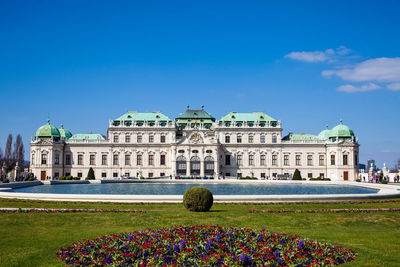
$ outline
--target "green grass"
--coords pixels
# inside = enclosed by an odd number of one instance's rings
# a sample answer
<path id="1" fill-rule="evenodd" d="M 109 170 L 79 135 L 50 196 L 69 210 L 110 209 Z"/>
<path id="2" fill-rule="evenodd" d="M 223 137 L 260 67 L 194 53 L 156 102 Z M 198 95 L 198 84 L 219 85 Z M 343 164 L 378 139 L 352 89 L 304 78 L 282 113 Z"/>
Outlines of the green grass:
<path id="1" fill-rule="evenodd" d="M 60 266 L 64 264 L 56 258 L 57 250 L 62 246 L 68 246 L 73 242 L 106 234 L 137 230 L 148 228 L 157 228 L 177 225 L 212 224 L 247 227 L 259 229 L 265 226 L 268 230 L 293 234 L 341 245 L 354 249 L 358 254 L 354 263 L 348 265 L 363 266 L 400 266 L 400 213 L 393 213 L 383 212 L 334 214 L 327 213 L 307 214 L 277 214 L 249 213 L 249 209 L 314 209 L 337 208 L 379 208 L 400 207 L 400 202 L 388 203 L 334 204 L 311 204 L 297 205 L 293 204 L 267 205 L 246 205 L 238 204 L 230 205 L 214 204 L 211 212 L 205 213 L 193 213 L 185 210 L 181 204 L 107 204 L 85 203 L 55 203 L 49 202 L 41 203 L 36 201 L 22 202 L 10 202 L 0 199 L 0 207 L 33 207 L 131 209 L 149 210 L 145 213 L 0 213 L 1 226 L 0 231 L 0 266 Z"/>

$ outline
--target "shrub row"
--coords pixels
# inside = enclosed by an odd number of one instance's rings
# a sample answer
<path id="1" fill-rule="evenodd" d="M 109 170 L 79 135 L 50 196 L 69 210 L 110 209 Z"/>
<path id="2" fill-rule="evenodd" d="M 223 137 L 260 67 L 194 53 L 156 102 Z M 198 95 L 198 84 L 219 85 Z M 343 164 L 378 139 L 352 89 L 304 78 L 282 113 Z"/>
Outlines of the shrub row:
<path id="1" fill-rule="evenodd" d="M 259 178 L 247 176 L 245 177 L 241 177 L 238 179 L 243 180 L 256 180 Z"/>
<path id="2" fill-rule="evenodd" d="M 70 175 L 68 176 L 62 176 L 58 177 L 58 180 L 79 180 L 82 178 L 78 177 L 74 177 Z"/>

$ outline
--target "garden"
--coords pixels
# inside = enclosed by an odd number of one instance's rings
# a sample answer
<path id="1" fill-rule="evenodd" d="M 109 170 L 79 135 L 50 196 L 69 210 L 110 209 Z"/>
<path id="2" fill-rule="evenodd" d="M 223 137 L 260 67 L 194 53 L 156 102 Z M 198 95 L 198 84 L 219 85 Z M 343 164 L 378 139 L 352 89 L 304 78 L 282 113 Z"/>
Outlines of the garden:
<path id="1" fill-rule="evenodd" d="M 142 264 L 151 266 L 156 265 L 165 265 L 263 266 L 315 266 L 344 264 L 340 266 L 400 266 L 400 243 L 400 199 L 327 202 L 269 203 L 213 204 L 209 212 L 191 212 L 181 204 L 139 204 L 117 203 L 61 202 L 0 199 L 2 226 L 0 230 L 1 243 L 0 266 L 33 266 L 104 265 L 125 266 Z"/>

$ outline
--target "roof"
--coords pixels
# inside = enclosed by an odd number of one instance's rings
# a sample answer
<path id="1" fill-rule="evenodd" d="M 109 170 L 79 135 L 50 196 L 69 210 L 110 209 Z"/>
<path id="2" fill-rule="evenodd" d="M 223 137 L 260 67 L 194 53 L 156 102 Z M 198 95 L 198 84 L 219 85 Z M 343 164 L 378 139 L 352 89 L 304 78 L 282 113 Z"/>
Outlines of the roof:
<path id="1" fill-rule="evenodd" d="M 326 129 L 320 132 L 318 136 L 318 139 L 323 140 L 327 140 L 329 138 L 330 134 L 331 131 L 329 130 L 328 125 L 326 125 Z"/>
<path id="2" fill-rule="evenodd" d="M 189 120 L 196 119 L 205 119 L 215 121 L 215 118 L 211 115 L 202 109 L 200 110 L 192 110 L 188 109 L 183 113 L 181 114 L 174 120 L 191 119 Z"/>
<path id="3" fill-rule="evenodd" d="M 132 121 L 158 121 L 156 120 L 166 121 L 170 120 L 168 117 L 159 111 L 157 111 L 149 113 L 145 113 L 133 111 L 128 111 L 128 112 L 124 114 L 116 119 L 115 120 L 127 121 L 131 120 Z"/>
<path id="4" fill-rule="evenodd" d="M 348 126 L 343 124 L 342 120 L 341 120 L 339 125 L 335 126 L 330 132 L 329 138 L 337 137 L 353 137 L 355 136 L 353 130 L 349 127 Z"/>
<path id="5" fill-rule="evenodd" d="M 106 140 L 104 136 L 100 134 L 97 134 L 89 133 L 87 134 L 76 134 L 72 136 L 69 140 L 90 140 Z"/>
<path id="6" fill-rule="evenodd" d="M 221 118 L 220 121 L 277 121 L 268 115 L 262 112 L 242 113 L 233 112 L 229 112 L 229 113 Z"/>
<path id="7" fill-rule="evenodd" d="M 301 133 L 303 134 L 297 134 L 289 133 L 288 135 L 282 138 L 282 140 L 287 141 L 309 141 L 318 140 L 317 136 L 311 134 L 307 134 Z"/>
<path id="8" fill-rule="evenodd" d="M 72 137 L 72 133 L 70 131 L 63 128 L 63 126 L 62 124 L 60 130 L 59 128 L 60 136 L 60 137 L 64 139 L 68 139 Z"/>
<path id="9" fill-rule="evenodd" d="M 58 129 L 54 126 L 50 124 L 50 120 L 48 120 L 48 123 L 40 127 L 36 132 L 35 136 L 38 137 L 43 137 L 47 138 L 54 137 L 60 137 L 60 133 Z"/>

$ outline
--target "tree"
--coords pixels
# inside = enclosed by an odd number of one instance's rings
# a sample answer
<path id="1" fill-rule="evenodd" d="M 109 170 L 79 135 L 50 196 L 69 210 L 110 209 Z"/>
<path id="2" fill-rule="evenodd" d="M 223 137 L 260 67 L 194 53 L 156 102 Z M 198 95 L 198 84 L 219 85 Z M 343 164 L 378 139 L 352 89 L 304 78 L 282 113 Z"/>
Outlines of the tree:
<path id="1" fill-rule="evenodd" d="M 301 174 L 299 170 L 297 169 L 296 169 L 293 176 L 292 180 L 302 180 Z"/>
<path id="2" fill-rule="evenodd" d="M 12 146 L 12 134 L 9 134 L 7 139 L 5 151 L 5 155 L 4 160 L 6 164 L 8 167 L 10 166 L 12 162 L 11 163 L 12 157 L 12 150 L 11 152 Z"/>
<path id="3" fill-rule="evenodd" d="M 87 174 L 86 180 L 95 180 L 95 176 L 94 171 L 92 167 L 91 166 L 88 172 L 88 176 Z"/>
<path id="4" fill-rule="evenodd" d="M 22 168 L 23 168 L 24 156 L 24 149 L 23 144 L 22 137 L 19 133 L 14 144 L 13 159 L 13 163 L 18 163 L 19 167 Z"/>

